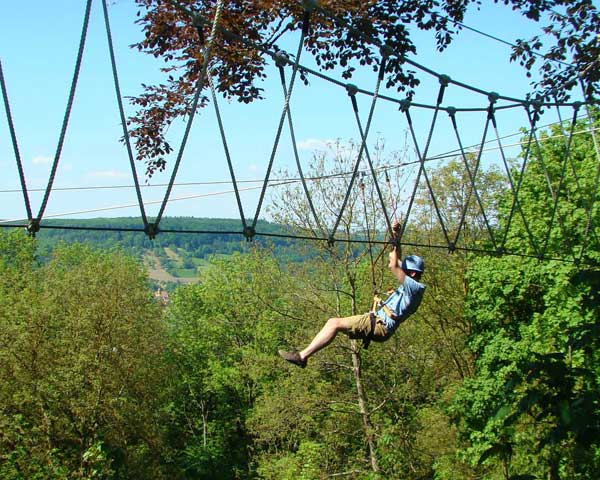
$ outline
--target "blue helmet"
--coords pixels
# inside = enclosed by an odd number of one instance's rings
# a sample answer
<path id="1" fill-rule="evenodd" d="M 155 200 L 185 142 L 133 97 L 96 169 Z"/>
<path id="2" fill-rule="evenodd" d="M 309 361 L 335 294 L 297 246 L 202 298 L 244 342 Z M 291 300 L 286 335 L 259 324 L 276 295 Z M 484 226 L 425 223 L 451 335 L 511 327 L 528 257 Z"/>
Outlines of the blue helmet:
<path id="1" fill-rule="evenodd" d="M 414 255 L 409 255 L 402 260 L 402 265 L 401 267 L 403 271 L 409 270 L 416 271 L 421 273 L 424 272 L 425 266 L 424 260 L 420 256 Z"/>

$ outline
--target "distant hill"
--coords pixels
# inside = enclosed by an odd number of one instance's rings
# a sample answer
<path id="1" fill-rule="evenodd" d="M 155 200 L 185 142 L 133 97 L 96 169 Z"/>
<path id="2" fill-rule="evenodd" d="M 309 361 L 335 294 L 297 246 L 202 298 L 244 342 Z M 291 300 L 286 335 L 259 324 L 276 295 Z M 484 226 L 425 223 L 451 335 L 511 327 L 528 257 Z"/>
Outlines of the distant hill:
<path id="1" fill-rule="evenodd" d="M 242 227 L 240 220 L 230 219 L 198 218 L 190 217 L 166 217 L 161 220 L 159 234 L 151 241 L 142 230 L 143 224 L 139 217 L 119 217 L 117 218 L 100 218 L 76 220 L 45 220 L 42 225 L 53 228 L 44 228 L 36 235 L 41 248 L 53 247 L 58 241 L 71 242 L 88 242 L 102 247 L 109 248 L 118 245 L 126 249 L 136 249 L 147 250 L 159 247 L 182 248 L 200 259 L 212 254 L 229 254 L 235 251 L 241 251 L 247 240 L 241 233 Z M 255 228 L 257 232 L 272 234 L 289 234 L 292 232 L 287 227 L 260 220 Z M 287 246 L 291 242 L 287 239 L 257 236 L 252 241 L 263 244 L 269 243 L 278 246 Z M 107 229 L 120 229 L 123 231 L 112 231 Z"/>
<path id="2" fill-rule="evenodd" d="M 198 269 L 205 265 L 208 257 L 215 255 L 230 255 L 235 252 L 244 252 L 252 244 L 271 246 L 278 257 L 290 261 L 302 261 L 306 254 L 306 250 L 293 248 L 293 241 L 287 238 L 282 238 L 256 235 L 250 244 L 241 233 L 242 225 L 241 220 L 185 217 L 166 217 L 161 220 L 160 231 L 152 241 L 142 230 L 143 222 L 139 217 L 120 217 L 111 218 L 45 220 L 43 224 L 46 228 L 42 228 L 36 235 L 39 252 L 42 257 L 47 256 L 59 242 L 72 243 L 88 243 L 99 248 L 107 249 L 118 247 L 144 261 L 153 279 L 159 283 L 188 282 L 197 277 Z M 293 233 L 288 227 L 260 220 L 256 226 L 256 232 L 274 235 L 285 235 Z"/>

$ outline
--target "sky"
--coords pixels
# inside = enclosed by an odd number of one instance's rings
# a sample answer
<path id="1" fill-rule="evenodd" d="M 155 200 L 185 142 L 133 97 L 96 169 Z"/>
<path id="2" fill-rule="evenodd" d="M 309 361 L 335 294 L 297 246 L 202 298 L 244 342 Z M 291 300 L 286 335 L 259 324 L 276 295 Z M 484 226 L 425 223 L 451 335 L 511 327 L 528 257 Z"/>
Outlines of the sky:
<path id="1" fill-rule="evenodd" d="M 34 216 L 38 211 L 57 145 L 73 72 L 86 1 L 58 0 L 51 2 L 37 0 L 30 2 L 3 2 L 0 6 L 0 56 Z M 80 76 L 59 166 L 44 218 L 76 218 L 138 216 L 139 211 L 126 149 L 119 139 L 122 135 L 103 20 L 101 0 L 94 0 Z M 165 215 L 240 218 L 212 105 L 196 116 Z M 266 100 L 247 106 L 221 99 L 219 103 L 236 176 L 240 183 L 245 216 L 252 218 L 256 212 L 258 196 L 269 161 L 283 105 L 283 96 L 277 69 L 272 67 L 264 84 Z M 510 47 L 469 30 L 463 30 L 452 45 L 442 53 L 436 51 L 433 34 L 411 27 L 418 53 L 411 59 L 433 70 L 470 85 L 507 96 L 522 98 L 532 89 L 522 67 L 509 61 Z M 309 86 L 296 82 L 290 105 L 302 165 L 307 165 L 315 152 L 331 153 L 327 144 L 336 140 L 360 142 L 360 135 L 346 91 L 322 80 L 311 79 Z M 123 97 L 139 95 L 142 85 L 161 81 L 160 62 L 129 47 L 142 37 L 133 1 L 113 0 L 109 6 L 114 46 Z M 408 162 L 416 158 L 413 146 L 407 146 L 407 124 L 396 104 L 378 99 L 366 146 L 373 152 L 376 139 L 385 140 L 385 157 L 391 164 L 401 158 Z M 5 111 L 0 107 L 0 219 L 13 220 L 27 217 Z M 522 17 L 505 6 L 486 3 L 480 11 L 469 11 L 463 24 L 511 42 L 538 34 L 540 26 Z M 144 164 L 136 163 L 148 216 L 156 215 L 176 157 L 171 156 L 167 171 L 146 179 Z M 457 140 L 446 113 L 440 116 L 431 137 L 428 157 L 457 150 Z M 272 179 L 297 175 L 287 122 L 274 159 Z M 485 113 L 458 114 L 462 146 L 477 145 L 482 139 Z M 518 129 L 527 125 L 527 117 L 520 108 L 498 112 L 500 135 L 507 135 L 506 145 L 518 142 Z M 445 106 L 486 108 L 487 97 L 450 85 L 443 102 Z M 420 83 L 413 101 L 430 105 L 435 103 L 439 84 L 435 78 L 419 72 Z M 422 151 L 429 135 L 432 113 L 426 109 L 411 109 L 415 130 Z M 360 67 L 352 83 L 371 92 L 375 88 L 376 76 L 370 69 Z M 171 127 L 167 137 L 177 153 L 183 132 L 183 123 Z M 372 99 L 364 95 L 358 97 L 362 126 L 366 123 Z M 297 35 L 284 42 L 289 52 L 296 52 Z M 557 121 L 558 112 L 549 112 L 541 124 Z M 382 88 L 380 93 L 402 99 L 399 93 Z M 312 59 L 304 52 L 301 63 L 313 67 Z M 509 156 L 517 156 L 518 146 L 505 148 Z M 500 155 L 491 151 L 488 162 L 499 162 Z M 126 114 L 133 114 L 132 107 L 125 101 Z M 268 218 L 266 208 L 261 209 L 259 217 Z M 417 171 L 407 167 L 406 178 Z M 569 110 L 560 114 L 569 119 Z"/>

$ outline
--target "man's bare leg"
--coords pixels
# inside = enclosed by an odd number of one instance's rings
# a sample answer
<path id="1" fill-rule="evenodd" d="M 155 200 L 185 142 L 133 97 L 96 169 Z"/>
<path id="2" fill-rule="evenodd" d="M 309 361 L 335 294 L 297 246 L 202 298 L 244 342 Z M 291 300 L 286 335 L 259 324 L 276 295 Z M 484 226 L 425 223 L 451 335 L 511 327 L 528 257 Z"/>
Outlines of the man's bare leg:
<path id="1" fill-rule="evenodd" d="M 329 345 L 340 331 L 347 331 L 348 329 L 347 323 L 344 318 L 330 318 L 325 324 L 321 330 L 313 339 L 307 347 L 299 353 L 302 360 L 306 360 L 315 353 Z"/>
<path id="2" fill-rule="evenodd" d="M 319 332 L 305 349 L 300 352 L 294 351 L 289 352 L 283 351 L 279 351 L 279 353 L 284 359 L 301 367 L 304 368 L 309 357 L 329 345 L 334 339 L 338 332 L 347 332 L 350 327 L 350 322 L 348 318 L 330 318 Z"/>

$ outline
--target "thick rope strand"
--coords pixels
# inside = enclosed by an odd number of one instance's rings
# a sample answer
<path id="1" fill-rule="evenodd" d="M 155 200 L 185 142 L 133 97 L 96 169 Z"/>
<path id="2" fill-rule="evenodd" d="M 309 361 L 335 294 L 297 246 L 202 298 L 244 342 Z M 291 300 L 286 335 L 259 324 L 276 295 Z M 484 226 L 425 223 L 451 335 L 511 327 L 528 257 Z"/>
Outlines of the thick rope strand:
<path id="1" fill-rule="evenodd" d="M 6 86 L 1 61 L 0 59 L 0 82 L 8 124 L 19 175 L 28 221 L 32 221 L 32 212 L 27 188 L 26 181 L 18 144 L 16 133 L 11 113 L 10 105 Z"/>

